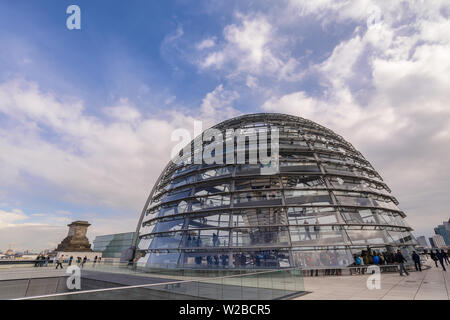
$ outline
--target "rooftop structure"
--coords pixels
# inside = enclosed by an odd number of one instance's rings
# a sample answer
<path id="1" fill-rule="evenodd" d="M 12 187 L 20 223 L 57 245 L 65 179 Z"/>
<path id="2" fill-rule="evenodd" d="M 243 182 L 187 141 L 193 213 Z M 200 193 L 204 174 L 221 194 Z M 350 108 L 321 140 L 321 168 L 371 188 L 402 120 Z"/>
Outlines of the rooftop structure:
<path id="1" fill-rule="evenodd" d="M 379 174 L 360 152 L 336 133 L 314 122 L 298 117 L 281 114 L 252 114 L 230 119 L 212 127 L 223 133 L 225 141 L 213 140 L 223 148 L 212 149 L 206 142 L 198 143 L 195 138 L 189 146 L 194 153 L 183 155 L 181 162 L 170 161 L 159 177 L 148 198 L 139 220 L 136 237 L 138 265 L 149 268 L 164 266 L 168 267 L 262 268 L 342 266 L 353 264 L 353 255 L 368 250 L 393 252 L 397 249 L 405 250 L 407 255 L 417 243 L 405 221 L 405 214 L 398 206 L 398 202 Z M 270 157 L 276 156 L 276 163 L 252 163 L 249 159 L 253 151 L 261 157 L 263 132 L 270 143 Z M 227 159 L 231 153 L 233 162 L 213 163 L 204 160 L 198 164 L 194 158 L 199 154 Z M 244 148 L 239 148 L 239 137 L 227 135 L 230 130 L 243 132 L 248 138 Z M 242 150 L 246 153 L 243 164 L 235 154 Z M 258 136 L 256 147 L 251 143 L 253 135 Z"/>
<path id="2" fill-rule="evenodd" d="M 87 228 L 91 225 L 86 221 L 75 221 L 68 225 L 69 229 L 67 237 L 63 239 L 63 240 L 58 246 L 56 250 L 58 252 L 92 252 L 91 245 L 87 237 L 86 238 Z"/>

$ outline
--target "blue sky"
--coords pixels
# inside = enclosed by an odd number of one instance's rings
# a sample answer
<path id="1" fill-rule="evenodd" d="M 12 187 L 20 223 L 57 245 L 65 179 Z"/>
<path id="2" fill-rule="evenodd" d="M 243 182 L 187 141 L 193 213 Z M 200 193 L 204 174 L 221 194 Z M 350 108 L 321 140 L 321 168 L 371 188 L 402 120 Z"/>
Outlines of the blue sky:
<path id="1" fill-rule="evenodd" d="M 355 145 L 380 172 L 399 200 L 417 234 L 432 235 L 432 227 L 449 218 L 446 202 L 450 185 L 450 175 L 445 165 L 450 158 L 450 114 L 448 105 L 450 81 L 450 1 L 314 1 L 289 0 L 277 1 L 81 1 L 18 1 L 0 1 L 0 216 L 0 249 L 4 249 L 10 241 L 18 248 L 40 249 L 54 246 L 66 232 L 65 224 L 78 218 L 93 222 L 89 235 L 133 230 L 148 192 L 170 156 L 172 131 L 179 127 L 192 130 L 194 120 L 202 120 L 205 128 L 232 116 L 253 112 L 283 112 L 308 118 L 330 128 Z M 68 30 L 66 8 L 75 3 L 81 8 L 81 30 Z"/>

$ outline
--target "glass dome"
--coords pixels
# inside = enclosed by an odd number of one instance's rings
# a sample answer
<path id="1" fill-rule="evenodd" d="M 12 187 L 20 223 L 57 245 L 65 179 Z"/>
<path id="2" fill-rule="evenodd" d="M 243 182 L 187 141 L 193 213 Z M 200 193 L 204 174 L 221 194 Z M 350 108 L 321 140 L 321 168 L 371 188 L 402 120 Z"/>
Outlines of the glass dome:
<path id="1" fill-rule="evenodd" d="M 170 161 L 158 179 L 148 198 L 138 224 L 137 249 L 138 266 L 144 267 L 215 268 L 266 268 L 336 266 L 347 266 L 354 262 L 353 256 L 367 250 L 390 253 L 399 248 L 410 251 L 416 243 L 405 220 L 405 214 L 398 208 L 398 202 L 380 176 L 368 161 L 353 146 L 331 130 L 303 118 L 281 114 L 263 114 L 242 115 L 212 127 L 224 133 L 229 129 L 244 130 L 254 128 L 267 131 L 278 128 L 278 165 L 272 173 L 263 172 L 265 165 L 248 163 L 208 164 L 204 161 L 196 164 L 190 156 L 179 162 Z M 191 145 L 195 151 L 194 140 Z M 233 137 L 233 146 L 237 143 Z"/>

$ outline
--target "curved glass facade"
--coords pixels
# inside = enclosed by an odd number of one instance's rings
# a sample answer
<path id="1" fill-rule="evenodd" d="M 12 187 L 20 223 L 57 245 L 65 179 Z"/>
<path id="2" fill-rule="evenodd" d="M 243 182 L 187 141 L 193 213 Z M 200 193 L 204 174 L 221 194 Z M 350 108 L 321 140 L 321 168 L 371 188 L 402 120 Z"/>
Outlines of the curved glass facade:
<path id="1" fill-rule="evenodd" d="M 172 267 L 265 268 L 335 266 L 345 266 L 353 263 L 353 255 L 370 248 L 380 252 L 411 248 L 416 244 L 404 219 L 405 215 L 398 207 L 398 202 L 380 176 L 362 154 L 340 136 L 326 128 L 306 119 L 280 114 L 253 114 L 227 120 L 213 127 L 224 133 L 229 129 L 246 129 L 255 128 L 262 130 L 278 129 L 278 168 L 271 174 L 263 174 L 264 165 L 247 163 L 209 164 L 194 164 L 190 156 L 180 163 L 170 162 L 160 176 L 149 197 L 139 224 L 138 247 L 138 265 L 148 267 Z"/>

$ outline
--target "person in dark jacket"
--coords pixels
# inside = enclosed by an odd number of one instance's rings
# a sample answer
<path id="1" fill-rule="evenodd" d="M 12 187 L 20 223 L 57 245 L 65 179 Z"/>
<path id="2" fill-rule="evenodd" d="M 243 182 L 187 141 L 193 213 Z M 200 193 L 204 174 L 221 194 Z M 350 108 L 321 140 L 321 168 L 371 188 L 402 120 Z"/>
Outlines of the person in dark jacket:
<path id="1" fill-rule="evenodd" d="M 414 251 L 413 250 L 412 259 L 414 262 L 416 271 L 418 271 L 422 272 L 421 267 L 421 265 L 420 256 Z"/>
<path id="2" fill-rule="evenodd" d="M 448 266 L 450 264 L 448 256 L 448 255 L 447 251 L 446 253 L 445 250 L 441 250 L 441 254 L 442 252 L 444 256 L 444 260 Z"/>
<path id="3" fill-rule="evenodd" d="M 440 263 L 443 269 L 443 271 L 447 271 L 446 270 L 444 263 L 444 255 L 442 249 L 441 252 L 437 249 L 436 256 Z"/>
<path id="4" fill-rule="evenodd" d="M 82 261 L 81 267 L 83 268 L 85 263 L 87 262 L 87 256 L 85 256 Z"/>
<path id="5" fill-rule="evenodd" d="M 430 251 L 430 255 L 431 259 L 435 262 L 436 267 L 438 267 L 437 260 L 438 260 L 436 255 L 433 251 L 433 250 Z"/>
<path id="6" fill-rule="evenodd" d="M 399 265 L 400 272 L 400 276 L 403 276 L 403 271 L 405 272 L 408 277 L 409 275 L 409 274 L 404 265 L 405 261 L 406 263 L 407 261 L 402 254 L 400 250 L 397 250 L 397 252 L 395 256 L 395 263 L 396 261 Z"/>

